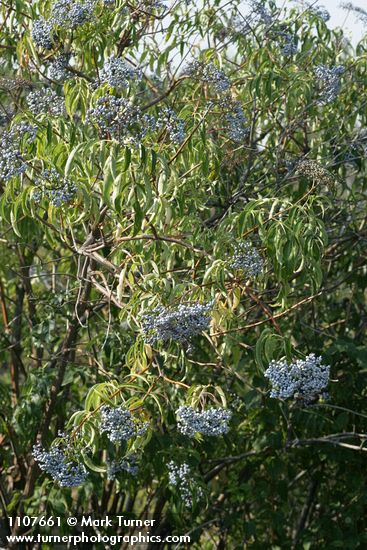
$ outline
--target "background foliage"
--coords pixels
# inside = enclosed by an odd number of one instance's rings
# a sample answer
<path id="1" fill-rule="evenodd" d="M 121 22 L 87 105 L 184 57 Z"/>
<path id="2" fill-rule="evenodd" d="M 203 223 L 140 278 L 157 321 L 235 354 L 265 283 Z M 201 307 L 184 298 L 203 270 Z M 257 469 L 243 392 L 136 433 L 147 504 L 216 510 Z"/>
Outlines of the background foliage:
<path id="1" fill-rule="evenodd" d="M 167 6 L 133 1 L 94 2 L 92 19 L 76 28 L 56 26 L 51 49 L 39 48 L 32 37 L 34 21 L 50 15 L 50 1 L 1 1 L 1 62 L 0 97 L 2 133 L 23 121 L 37 128 L 36 139 L 18 138 L 24 173 L 1 180 L 1 330 L 0 407 L 2 539 L 11 531 L 6 516 L 92 514 L 96 517 L 132 512 L 136 517 L 159 516 L 159 535 L 190 533 L 193 548 L 305 548 L 363 548 L 367 544 L 365 451 L 366 311 L 366 40 L 353 49 L 340 31 L 330 31 L 319 11 L 304 6 L 281 12 L 271 3 L 252 2 L 252 15 L 243 19 L 237 2 L 204 1 L 199 7 L 183 1 Z M 305 407 L 271 398 L 264 372 L 271 360 L 303 358 L 312 351 L 331 366 L 330 396 Z M 158 305 L 214 301 L 210 330 L 193 339 L 191 350 L 176 342 L 144 343 L 141 316 Z M 153 130 L 141 118 L 123 139 L 100 130 L 87 113 L 108 93 L 131 100 L 144 113 L 163 121 L 165 109 L 172 109 L 184 125 L 184 137 L 174 140 L 165 121 Z M 62 430 L 71 435 L 74 446 L 82 451 L 89 478 L 81 488 L 62 488 L 38 468 L 31 451 L 37 440 L 47 449 Z M 230 430 L 224 436 L 187 438 L 177 431 L 176 408 L 197 403 L 231 409 Z M 105 403 L 124 404 L 150 426 L 145 435 L 121 447 L 114 446 L 98 430 L 99 409 Z M 265 260 L 262 274 L 252 279 L 230 265 L 236 243 L 250 240 Z M 127 87 L 113 88 L 101 80 L 102 66 L 111 54 L 142 70 L 142 77 L 129 81 Z M 52 168 L 75 184 L 78 192 L 69 200 L 55 205 L 51 191 L 37 198 L 43 170 Z M 169 482 L 167 465 L 171 460 L 191 467 L 193 489 L 203 494 L 188 508 Z M 46 88 L 65 98 L 66 113 L 31 112 L 26 96 Z M 185 68 L 193 58 L 215 66 L 231 81 L 228 90 L 202 76 L 189 75 Z M 318 66 L 345 66 L 333 101 L 323 102 L 324 84 L 315 71 Z M 106 461 L 133 451 L 140 458 L 137 476 L 123 472 L 108 481 Z M 70 54 L 65 79 L 56 79 L 51 65 L 63 54 Z M 318 171 L 303 173 L 297 168 L 303 159 L 315 160 Z M 287 56 L 283 48 L 292 37 L 298 50 Z M 233 129 L 244 131 L 237 141 Z"/>

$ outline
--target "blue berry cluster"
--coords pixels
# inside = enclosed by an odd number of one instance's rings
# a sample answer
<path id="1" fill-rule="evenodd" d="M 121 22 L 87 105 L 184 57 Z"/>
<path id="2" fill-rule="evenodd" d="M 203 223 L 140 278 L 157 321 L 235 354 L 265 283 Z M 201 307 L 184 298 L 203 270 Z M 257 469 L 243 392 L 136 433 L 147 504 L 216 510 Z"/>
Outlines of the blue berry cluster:
<path id="1" fill-rule="evenodd" d="M 54 31 L 55 26 L 63 29 L 72 30 L 93 20 L 93 12 L 96 4 L 95 0 L 56 0 L 53 4 L 51 10 L 51 17 L 47 20 L 42 17 L 33 22 L 32 37 L 36 45 L 41 48 L 50 49 L 53 47 Z"/>
<path id="2" fill-rule="evenodd" d="M 119 98 L 113 95 L 104 95 L 98 99 L 94 108 L 90 108 L 87 113 L 87 119 L 91 122 L 96 124 L 105 137 L 111 137 L 121 142 L 129 141 L 132 145 L 136 144 L 145 136 L 148 131 L 153 131 L 156 127 L 156 123 L 155 118 L 147 114 L 142 114 L 140 108 L 134 105 L 128 100 L 124 98 Z"/>
<path id="3" fill-rule="evenodd" d="M 71 77 L 71 73 L 67 66 L 69 66 L 70 54 L 62 53 L 50 64 L 49 69 L 49 74 L 50 78 L 56 81 L 62 82 L 66 80 Z"/>
<path id="4" fill-rule="evenodd" d="M 41 19 L 34 21 L 32 31 L 32 38 L 34 42 L 38 47 L 46 49 L 51 49 L 53 46 L 53 25 L 52 21 L 48 21 L 43 18 L 39 18 Z"/>
<path id="5" fill-rule="evenodd" d="M 137 80 L 141 80 L 142 76 L 141 70 L 129 66 L 124 59 L 116 58 L 113 54 L 106 61 L 100 73 L 100 81 L 107 83 L 112 87 L 117 88 L 127 88 L 131 80 L 135 79 Z"/>
<path id="6" fill-rule="evenodd" d="M 281 49 L 282 55 L 287 56 L 285 57 L 290 57 L 296 54 L 298 50 L 297 42 L 295 38 L 292 34 L 288 33 L 281 33 L 282 38 L 284 43 Z"/>
<path id="7" fill-rule="evenodd" d="M 61 175 L 58 171 L 53 168 L 49 170 L 44 170 L 39 178 L 35 182 L 37 189 L 33 194 L 34 201 L 40 201 L 43 197 L 48 198 L 53 205 L 57 207 L 69 202 L 74 198 L 77 191 L 77 186 L 67 178 Z"/>
<path id="8" fill-rule="evenodd" d="M 218 93 L 222 93 L 228 91 L 231 85 L 230 79 L 219 69 L 212 63 L 205 63 L 195 60 L 187 66 L 184 72 L 189 76 L 196 78 L 208 83 L 212 84 Z"/>
<path id="9" fill-rule="evenodd" d="M 157 123 L 161 126 L 165 126 L 172 142 L 176 144 L 179 144 L 183 142 L 185 138 L 185 125 L 183 120 L 177 117 L 176 113 L 170 108 L 166 108 L 161 110 L 160 116 Z"/>
<path id="10" fill-rule="evenodd" d="M 228 28 L 231 34 L 237 36 L 235 35 L 240 35 L 246 37 L 251 31 L 251 26 L 248 20 L 236 14 L 231 17 L 229 21 Z M 224 38 L 229 34 L 227 29 L 223 29 L 222 34 Z"/>
<path id="11" fill-rule="evenodd" d="M 315 70 L 316 76 L 322 87 L 320 96 L 319 101 L 322 104 L 327 104 L 333 102 L 339 94 L 341 87 L 341 81 L 340 77 L 344 72 L 345 69 L 344 66 L 335 66 L 330 68 L 324 65 L 318 65 Z"/>
<path id="12" fill-rule="evenodd" d="M 73 487 L 82 485 L 85 481 L 87 477 L 87 473 L 83 464 L 69 459 L 67 453 L 67 449 L 63 449 L 59 446 L 54 446 L 48 451 L 44 450 L 40 445 L 35 445 L 33 448 L 33 457 L 38 463 L 41 469 L 47 473 L 63 487 Z"/>
<path id="13" fill-rule="evenodd" d="M 326 8 L 322 5 L 318 5 L 314 2 L 310 2 L 305 0 L 300 0 L 298 3 L 300 4 L 302 8 L 314 16 L 319 17 L 324 21 L 326 22 L 330 19 L 330 15 Z"/>
<path id="14" fill-rule="evenodd" d="M 327 22 L 330 18 L 330 14 L 328 11 L 324 6 L 320 6 L 309 4 L 309 6 L 308 11 L 309 11 L 314 15 L 321 18 L 324 22 Z"/>
<path id="15" fill-rule="evenodd" d="M 263 271 L 264 263 L 262 258 L 257 250 L 253 246 L 251 243 L 246 241 L 238 243 L 235 247 L 234 253 L 230 261 L 230 267 L 233 269 L 239 269 L 244 271 L 245 275 L 249 277 L 254 277 L 258 275 Z"/>
<path id="16" fill-rule="evenodd" d="M 316 356 L 312 353 L 303 360 L 297 360 L 290 364 L 285 361 L 272 361 L 263 375 L 269 379 L 272 385 L 271 397 L 282 399 L 292 397 L 306 403 L 314 400 L 328 385 L 330 372 L 330 367 L 322 364 L 322 358 Z"/>
<path id="17" fill-rule="evenodd" d="M 107 462 L 107 476 L 108 480 L 114 480 L 117 474 L 121 473 L 123 471 L 134 476 L 138 474 L 139 469 L 137 457 L 134 453 L 126 456 L 122 460 L 118 461 Z"/>
<path id="18" fill-rule="evenodd" d="M 149 426 L 149 422 L 145 422 L 139 423 L 135 422 L 130 411 L 123 406 L 115 408 L 105 405 L 101 409 L 101 417 L 100 430 L 102 433 L 106 433 L 110 441 L 114 442 L 127 441 L 133 437 L 137 437 L 143 435 L 147 430 Z"/>
<path id="19" fill-rule="evenodd" d="M 21 150 L 22 143 L 24 139 L 29 143 L 33 142 L 37 134 L 37 128 L 26 123 L 15 124 L 10 130 L 2 132 L 0 139 L 0 179 L 6 181 L 22 174 L 26 171 L 26 164 L 24 161 Z"/>
<path id="20" fill-rule="evenodd" d="M 63 28 L 72 30 L 91 21 L 93 18 L 93 13 L 95 6 L 95 1 L 91 0 L 84 0 L 80 1 L 76 0 L 57 0 L 52 4 L 51 16 L 51 20 L 53 24 Z"/>
<path id="21" fill-rule="evenodd" d="M 33 115 L 44 114 L 48 114 L 52 116 L 60 116 L 65 114 L 65 103 L 63 98 L 59 96 L 52 90 L 48 88 L 43 88 L 45 89 L 30 92 L 26 99 L 28 106 Z"/>
<path id="22" fill-rule="evenodd" d="M 199 334 L 203 331 L 208 329 L 210 324 L 211 319 L 210 312 L 213 306 L 213 302 L 202 304 L 196 302 L 187 305 L 181 304 L 175 308 L 167 308 L 163 306 L 159 306 L 149 313 L 144 315 L 142 319 L 142 325 L 145 341 L 151 345 L 158 341 L 166 341 L 171 339 L 181 343 L 189 342 L 192 337 Z"/>
<path id="23" fill-rule="evenodd" d="M 197 432 L 209 436 L 216 436 L 227 433 L 229 429 L 228 423 L 232 415 L 231 411 L 220 408 L 210 408 L 204 411 L 198 411 L 189 406 L 182 406 L 176 410 L 176 414 L 178 417 L 178 429 L 182 434 L 193 438 Z"/>
<path id="24" fill-rule="evenodd" d="M 225 124 L 224 128 L 229 138 L 233 141 L 237 143 L 241 143 L 249 136 L 250 130 L 247 119 L 245 115 L 240 102 L 230 100 L 226 107 L 227 109 L 231 109 L 225 114 Z"/>
<path id="25" fill-rule="evenodd" d="M 247 0 L 251 8 L 251 15 L 254 22 L 256 21 L 264 23 L 266 25 L 271 25 L 274 21 L 274 17 L 270 10 L 264 5 L 268 2 L 261 0 Z"/>
<path id="26" fill-rule="evenodd" d="M 193 477 L 191 469 L 188 464 L 184 462 L 180 466 L 173 461 L 171 461 L 166 465 L 169 473 L 169 484 L 178 491 L 180 497 L 186 507 L 191 508 L 194 502 L 194 495 L 198 500 L 203 496 L 203 492 L 200 486 L 195 486 L 195 496 L 193 489 Z"/>
<path id="27" fill-rule="evenodd" d="M 163 1 L 159 0 L 146 0 L 145 4 L 144 5 L 144 9 L 146 9 L 150 10 L 155 9 L 159 10 L 160 9 L 164 9 L 166 6 Z"/>

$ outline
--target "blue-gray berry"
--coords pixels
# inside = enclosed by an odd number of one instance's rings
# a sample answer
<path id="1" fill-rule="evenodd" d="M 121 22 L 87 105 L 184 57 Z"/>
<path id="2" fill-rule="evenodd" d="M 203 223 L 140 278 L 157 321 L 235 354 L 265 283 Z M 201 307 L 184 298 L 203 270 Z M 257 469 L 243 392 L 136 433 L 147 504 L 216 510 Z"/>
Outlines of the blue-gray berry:
<path id="1" fill-rule="evenodd" d="M 264 266 L 264 262 L 258 251 L 253 246 L 250 242 L 246 241 L 245 242 L 241 242 L 235 245 L 234 253 L 230 261 L 230 267 L 233 269 L 238 269 L 243 271 L 247 277 L 254 277 L 262 273 Z"/>
<path id="2" fill-rule="evenodd" d="M 30 92 L 26 99 L 28 106 L 33 115 L 44 114 L 48 114 L 52 116 L 60 116 L 65 114 L 65 102 L 63 98 L 59 96 L 52 90 L 48 88 L 43 88 L 45 89 Z"/>
<path id="3" fill-rule="evenodd" d="M 209 328 L 211 319 L 210 312 L 213 306 L 213 302 L 202 304 L 196 302 L 189 304 L 181 304 L 174 308 L 168 308 L 159 306 L 150 312 L 142 317 L 142 321 L 144 338 L 147 343 L 153 344 L 158 341 L 166 341 L 171 339 L 180 343 L 188 342 L 192 337 L 201 333 Z"/>
<path id="4" fill-rule="evenodd" d="M 47 49 L 51 49 L 53 46 L 53 25 L 52 21 L 48 21 L 43 18 L 41 18 L 33 22 L 32 35 L 33 40 L 36 45 L 41 48 Z"/>
<path id="5" fill-rule="evenodd" d="M 316 68 L 315 73 L 320 85 L 321 85 L 321 90 L 319 100 L 319 104 L 327 104 L 333 102 L 339 94 L 341 87 L 341 76 L 345 70 L 344 66 L 338 66 L 328 67 L 325 65 L 318 65 Z"/>
<path id="6" fill-rule="evenodd" d="M 123 406 L 115 408 L 105 405 L 101 409 L 101 416 L 100 431 L 107 434 L 107 437 L 113 442 L 127 441 L 133 437 L 138 437 L 144 434 L 147 430 L 149 426 L 149 422 L 136 422 L 128 409 Z"/>
<path id="7" fill-rule="evenodd" d="M 35 180 L 35 184 L 37 188 L 33 193 L 33 199 L 37 201 L 41 200 L 41 198 L 48 198 L 54 206 L 59 207 L 66 203 L 68 203 L 75 197 L 77 190 L 76 184 L 71 181 L 53 168 L 42 172 L 40 177 Z"/>
<path id="8" fill-rule="evenodd" d="M 141 70 L 129 66 L 127 62 L 121 58 L 117 58 L 112 54 L 106 61 L 99 75 L 101 82 L 107 82 L 111 87 L 118 88 L 124 88 L 128 87 L 131 80 L 141 80 L 142 76 Z"/>
<path id="9" fill-rule="evenodd" d="M 272 361 L 263 375 L 269 379 L 272 385 L 271 397 L 282 399 L 286 399 L 292 397 L 301 401 L 308 402 L 314 400 L 328 386 L 330 371 L 330 366 L 322 364 L 322 357 L 316 357 L 313 353 L 306 356 L 305 360 L 297 360 L 290 364 L 285 361 Z"/>
<path id="10" fill-rule="evenodd" d="M 51 447 L 49 451 L 44 450 L 40 445 L 35 445 L 33 448 L 33 456 L 40 468 L 50 475 L 56 481 L 63 487 L 73 487 L 82 485 L 85 481 L 87 477 L 87 472 L 84 465 L 68 457 L 67 450 L 57 446 Z"/>
<path id="11" fill-rule="evenodd" d="M 179 495 L 184 504 L 187 508 L 191 508 L 194 503 L 194 496 L 198 500 L 203 496 L 203 492 L 200 486 L 199 486 L 194 482 L 191 469 L 187 463 L 185 462 L 180 465 L 175 463 L 174 461 L 170 461 L 167 465 L 169 480 L 169 484 Z"/>
<path id="12" fill-rule="evenodd" d="M 176 410 L 176 414 L 178 417 L 178 429 L 183 435 L 187 435 L 189 437 L 194 437 L 197 432 L 208 436 L 216 436 L 227 433 L 229 429 L 228 423 L 232 416 L 232 412 L 221 408 L 210 408 L 203 411 L 199 411 L 189 406 L 182 406 Z"/>

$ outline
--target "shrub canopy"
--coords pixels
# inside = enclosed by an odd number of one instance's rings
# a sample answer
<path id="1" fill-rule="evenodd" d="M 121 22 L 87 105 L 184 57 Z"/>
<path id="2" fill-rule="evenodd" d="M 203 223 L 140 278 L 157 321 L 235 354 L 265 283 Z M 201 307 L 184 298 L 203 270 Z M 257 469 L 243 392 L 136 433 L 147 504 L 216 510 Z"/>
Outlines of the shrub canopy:
<path id="1" fill-rule="evenodd" d="M 10 527 L 6 516 L 122 515 L 159 518 L 154 534 L 190 534 L 192 549 L 364 548 L 367 544 L 365 475 L 366 278 L 366 40 L 353 48 L 341 31 L 328 29 L 326 12 L 314 6 L 290 4 L 283 12 L 270 1 L 252 0 L 246 13 L 236 0 L 178 1 L 174 3 L 94 0 L 3 1 L 0 7 L 1 18 L 0 285 L 1 317 L 0 422 L 2 483 L 0 489 L 2 512 L 0 537 L 26 531 L 22 526 Z M 74 533 L 65 524 L 62 533 Z"/>

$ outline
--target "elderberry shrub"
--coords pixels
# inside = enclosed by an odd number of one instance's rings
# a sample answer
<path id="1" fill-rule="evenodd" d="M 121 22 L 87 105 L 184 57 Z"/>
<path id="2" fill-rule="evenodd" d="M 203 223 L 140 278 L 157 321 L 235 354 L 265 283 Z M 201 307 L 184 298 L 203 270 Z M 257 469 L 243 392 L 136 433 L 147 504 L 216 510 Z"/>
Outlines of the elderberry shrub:
<path id="1" fill-rule="evenodd" d="M 190 406 L 181 406 L 176 410 L 176 414 L 178 417 L 178 422 L 177 429 L 184 435 L 190 437 L 194 437 L 197 432 L 208 436 L 216 436 L 227 433 L 229 429 L 228 423 L 232 416 L 232 412 L 221 408 L 210 408 L 204 411 L 198 411 Z"/>
<path id="2" fill-rule="evenodd" d="M 85 481 L 87 477 L 87 472 L 84 465 L 76 461 L 75 458 L 69 459 L 69 448 L 67 447 L 63 449 L 61 446 L 52 446 L 49 451 L 44 450 L 41 445 L 35 445 L 33 448 L 33 456 L 40 468 L 48 474 L 63 487 L 73 487 L 82 485 Z"/>
<path id="3" fill-rule="evenodd" d="M 196 303 L 186 304 L 181 304 L 174 308 L 167 308 L 161 305 L 142 317 L 142 327 L 144 335 L 144 339 L 146 343 L 153 344 L 158 341 L 166 341 L 171 339 L 177 342 L 182 343 L 188 342 L 192 337 L 201 333 L 209 328 L 211 317 L 209 313 L 213 306 L 213 302 L 202 304 Z"/>
<path id="4" fill-rule="evenodd" d="M 105 405 L 101 409 L 101 416 L 100 431 L 107 434 L 107 436 L 111 442 L 127 441 L 133 437 L 138 437 L 144 434 L 147 430 L 149 426 L 149 422 L 135 422 L 131 413 L 126 407 L 122 406 L 115 408 Z"/>
<path id="5" fill-rule="evenodd" d="M 53 168 L 42 171 L 40 178 L 35 179 L 35 185 L 37 188 L 33 193 L 33 199 L 38 202 L 43 198 L 48 198 L 54 206 L 59 207 L 66 203 L 68 203 L 75 197 L 77 190 L 77 186 L 66 177 L 59 174 L 57 170 Z"/>
<path id="6" fill-rule="evenodd" d="M 292 397 L 306 403 L 314 400 L 328 386 L 330 371 L 330 366 L 322 365 L 322 357 L 316 357 L 313 353 L 306 356 L 305 360 L 297 360 L 290 364 L 285 361 L 272 361 L 263 375 L 269 379 L 272 385 L 270 396 L 274 398 L 285 399 Z"/>
<path id="7" fill-rule="evenodd" d="M 193 478 L 192 471 L 188 464 L 184 462 L 180 466 L 173 461 L 171 461 L 166 465 L 169 473 L 169 485 L 173 488 L 177 490 L 180 497 L 186 507 L 191 508 L 196 500 L 200 500 L 202 498 L 203 494 L 201 487 L 194 483 Z"/>
<path id="8" fill-rule="evenodd" d="M 235 247 L 233 255 L 230 261 L 230 265 L 231 269 L 242 270 L 246 276 L 250 277 L 254 277 L 262 273 L 264 266 L 264 262 L 258 251 L 253 246 L 250 242 L 239 242 Z"/>

